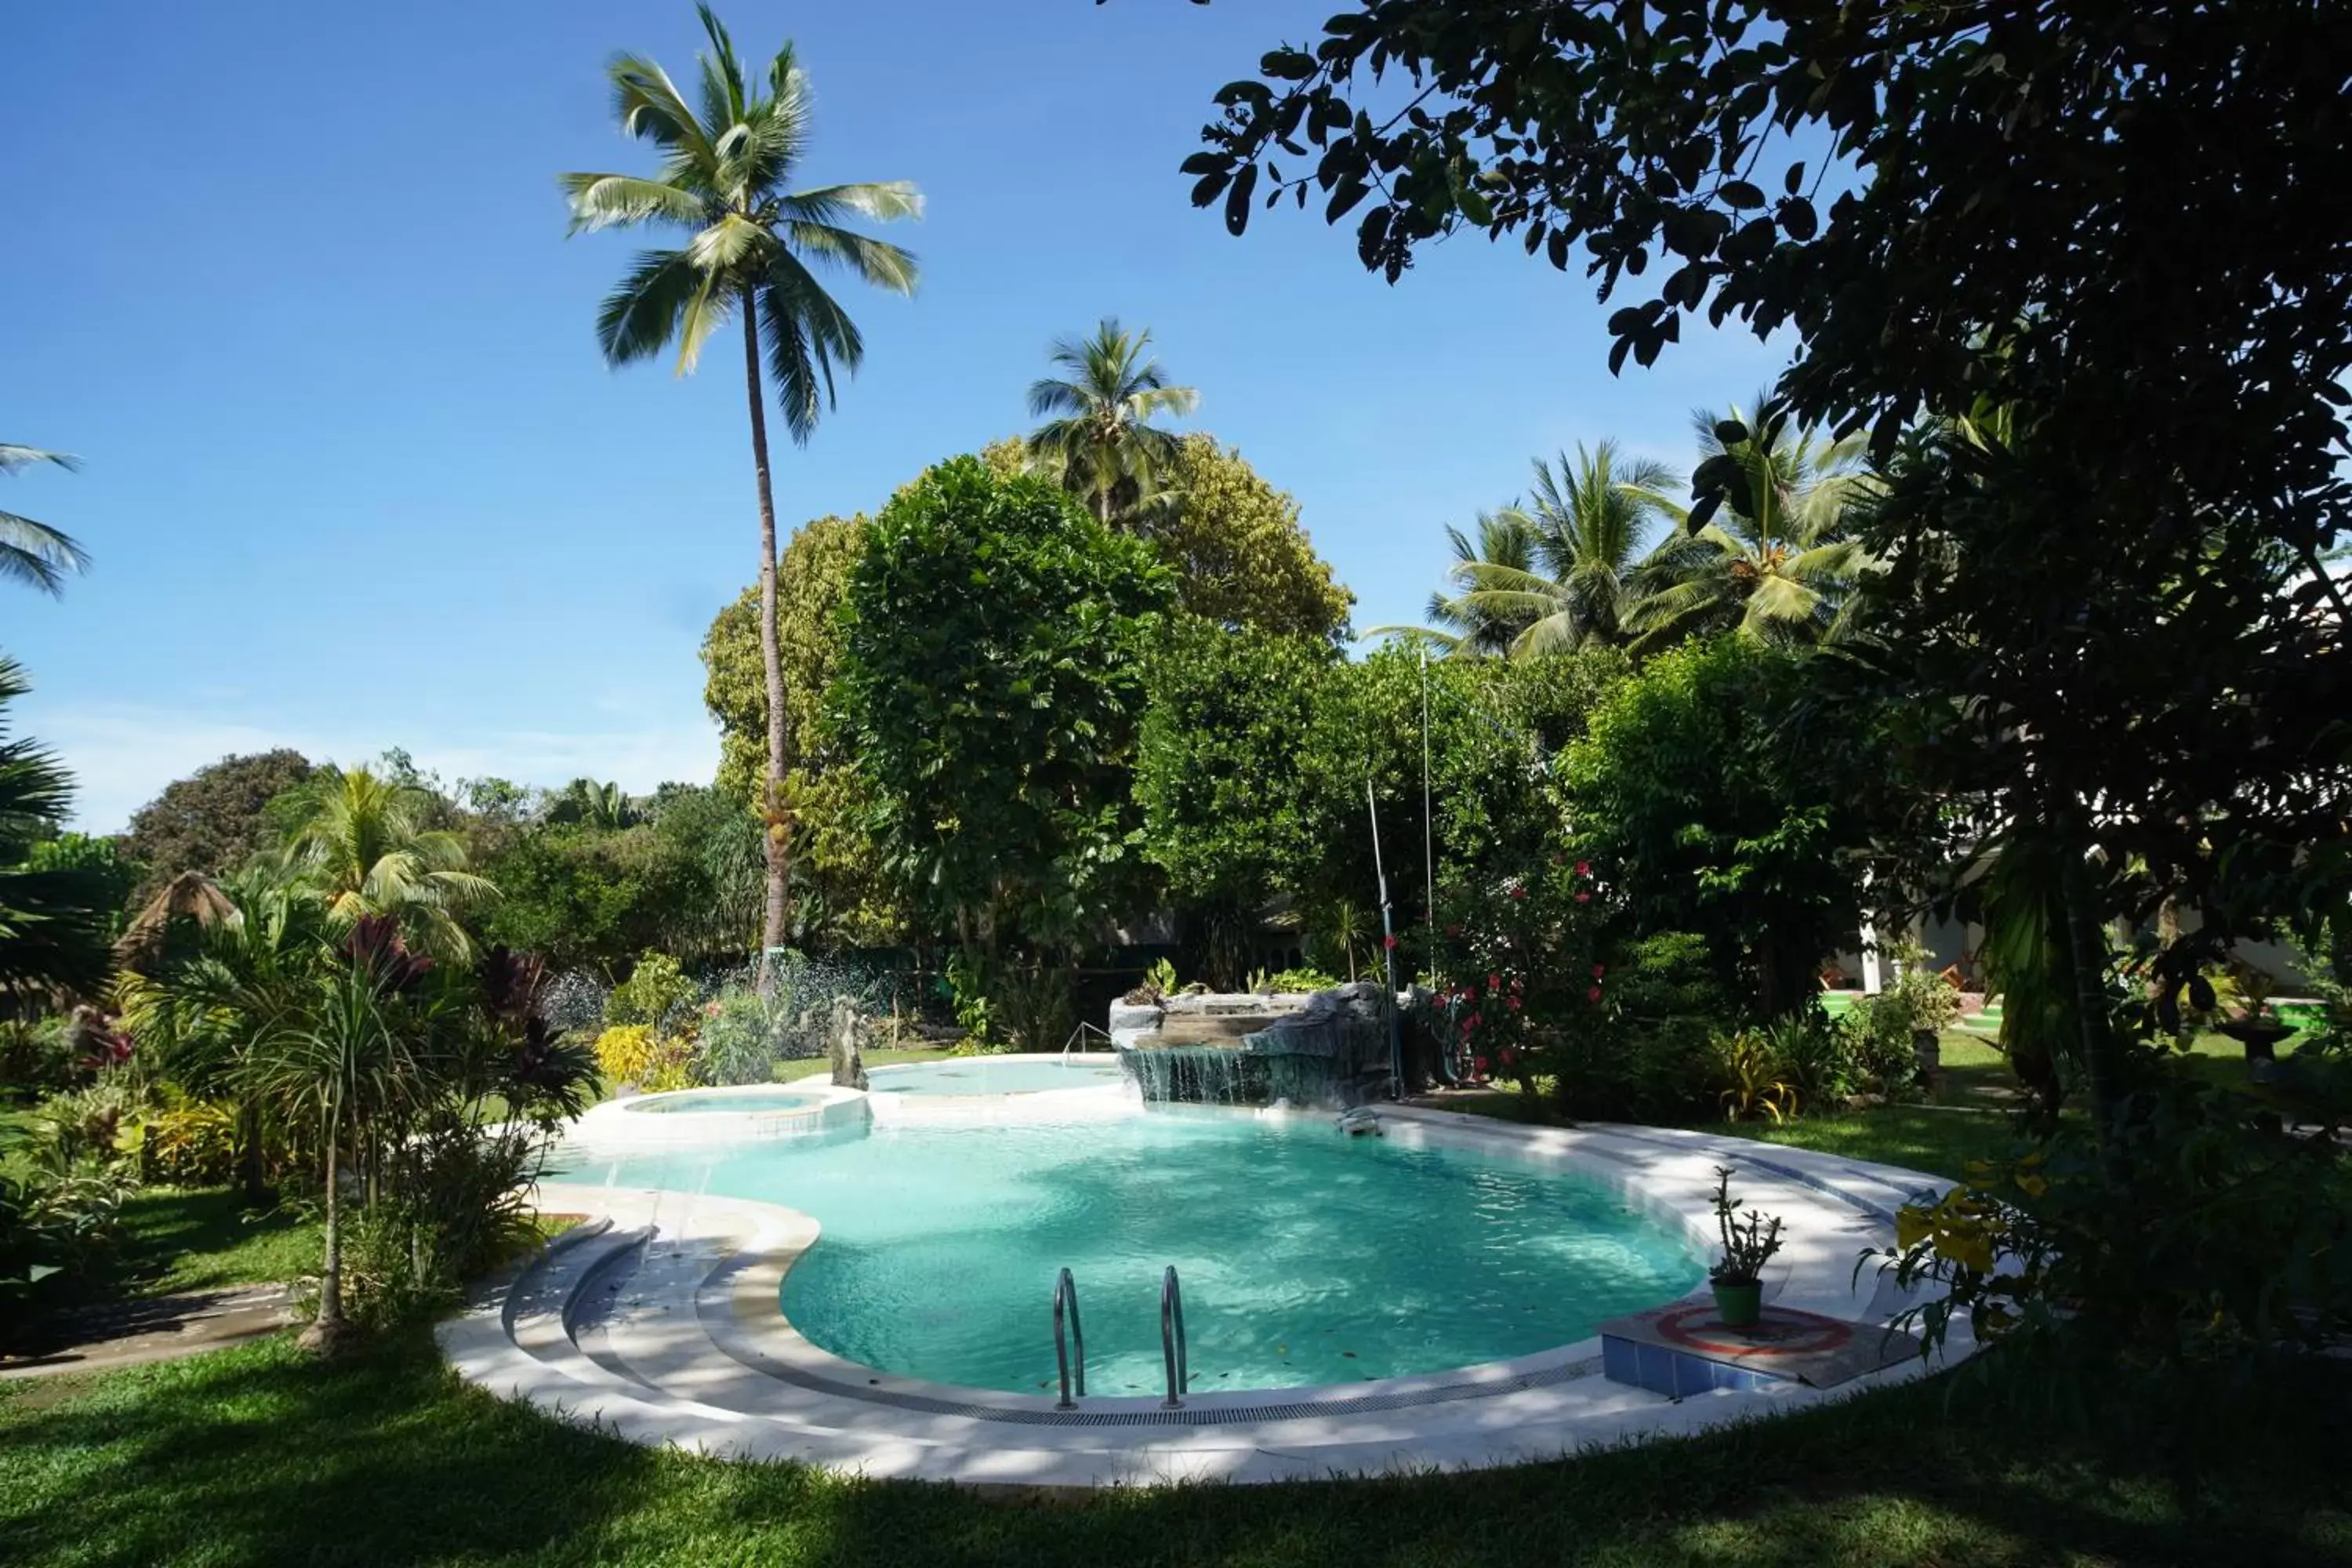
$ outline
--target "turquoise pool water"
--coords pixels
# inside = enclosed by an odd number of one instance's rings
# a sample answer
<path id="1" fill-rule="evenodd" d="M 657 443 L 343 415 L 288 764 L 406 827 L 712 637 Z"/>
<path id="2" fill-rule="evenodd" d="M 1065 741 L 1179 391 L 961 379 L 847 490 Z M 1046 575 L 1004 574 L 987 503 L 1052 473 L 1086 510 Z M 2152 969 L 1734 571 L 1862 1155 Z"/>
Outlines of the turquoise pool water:
<path id="1" fill-rule="evenodd" d="M 659 1114 L 721 1112 L 747 1113 L 767 1111 L 808 1110 L 812 1103 L 808 1091 L 782 1088 L 771 1090 L 675 1093 L 629 1104 L 626 1109 L 635 1113 Z"/>
<path id="2" fill-rule="evenodd" d="M 1021 1094 L 1062 1089 L 1117 1085 L 1125 1081 L 1125 1073 L 1117 1061 L 1097 1057 L 1091 1060 L 1074 1058 L 1067 1062 L 1002 1060 L 978 1057 L 874 1068 L 869 1071 L 869 1091 L 877 1094 L 949 1095 Z"/>
<path id="3" fill-rule="evenodd" d="M 1056 1377 L 1048 1306 L 1057 1269 L 1071 1267 L 1079 1288 L 1094 1394 L 1144 1394 L 1163 1392 L 1157 1308 L 1161 1268 L 1174 1262 L 1182 1278 L 1194 1391 L 1295 1386 L 1433 1372 L 1532 1352 L 1586 1337 L 1602 1319 L 1676 1298 L 1703 1279 L 1702 1260 L 1684 1237 L 1629 1210 L 1599 1184 L 1459 1151 L 1411 1151 L 1389 1141 L 1342 1137 L 1323 1116 L 1286 1121 L 1169 1108 L 1111 1121 L 961 1128 L 877 1125 L 862 1136 L 568 1157 L 566 1177 L 780 1202 L 814 1215 L 824 1235 L 785 1279 L 782 1309 L 810 1341 L 850 1361 L 935 1381 L 1033 1394 Z"/>

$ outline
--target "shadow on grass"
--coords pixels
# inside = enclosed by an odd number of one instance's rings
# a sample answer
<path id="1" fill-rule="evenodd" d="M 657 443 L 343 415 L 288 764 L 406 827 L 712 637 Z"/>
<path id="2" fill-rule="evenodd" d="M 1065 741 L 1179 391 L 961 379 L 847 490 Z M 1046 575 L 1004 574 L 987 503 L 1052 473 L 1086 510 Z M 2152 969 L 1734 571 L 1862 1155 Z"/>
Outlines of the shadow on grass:
<path id="1" fill-rule="evenodd" d="M 419 1333 L 329 1368 L 302 1361 L 284 1341 L 108 1378 L 78 1402 L 37 1412 L 0 1395 L 0 1558 L 13 1564 L 346 1562 L 377 1563 L 798 1563 L 845 1568 L 893 1563 L 1168 1564 L 1779 1564 L 2126 1563 L 2352 1563 L 2352 1533 L 2319 1419 L 2344 1402 L 2340 1368 L 2284 1413 L 2268 1452 L 2208 1479 L 2200 1510 L 2184 1517 L 2163 1484 L 2135 1470 L 2105 1468 L 2030 1428 L 2002 1423 L 1928 1384 L 1695 1439 L 1504 1471 L 1265 1488 L 1203 1487 L 1006 1497 L 940 1487 L 839 1479 L 785 1465 L 729 1465 L 610 1442 L 457 1385 Z"/>

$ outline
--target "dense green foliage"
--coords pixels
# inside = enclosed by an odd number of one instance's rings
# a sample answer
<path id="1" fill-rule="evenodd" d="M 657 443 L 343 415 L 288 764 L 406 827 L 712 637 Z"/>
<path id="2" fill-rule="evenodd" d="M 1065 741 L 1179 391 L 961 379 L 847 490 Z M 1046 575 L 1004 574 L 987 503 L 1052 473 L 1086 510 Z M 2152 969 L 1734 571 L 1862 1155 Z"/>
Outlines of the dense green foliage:
<path id="1" fill-rule="evenodd" d="M 1353 596 L 1336 578 L 1300 524 L 1298 503 L 1261 477 L 1236 449 L 1221 446 L 1213 437 L 1195 433 L 1179 441 L 1166 469 L 1171 491 L 1166 506 L 1147 520 L 1145 532 L 1176 576 L 1179 609 L 1231 628 L 1248 627 L 1274 635 L 1344 640 Z"/>
<path id="2" fill-rule="evenodd" d="M 742 801 L 707 787 L 667 786 L 653 804 L 651 819 L 614 827 L 541 820 L 528 824 L 484 869 L 500 893 L 482 921 L 490 940 L 542 955 L 559 971 L 588 970 L 614 977 L 639 952 L 656 948 L 690 961 L 740 958 L 756 940 L 761 855 L 758 821 Z"/>
<path id="3" fill-rule="evenodd" d="M 110 964 L 107 949 L 119 879 L 109 869 L 79 861 L 35 858 L 40 847 L 53 837 L 70 804 L 73 780 L 53 755 L 37 741 L 9 734 L 5 710 L 30 689 L 15 660 L 0 658 L 0 1014 L 22 1015 L 57 1001 L 93 994 Z"/>
<path id="4" fill-rule="evenodd" d="M 1580 853 L 1599 866 L 1633 931 L 1688 931 L 1706 940 L 1717 975 L 1768 1017 L 1790 1010 L 1812 992 L 1822 963 L 1853 942 L 1861 923 L 1864 852 L 1871 845 L 1878 747 L 1806 708 L 1809 667 L 1802 658 L 1727 637 L 1664 653 L 1601 702 L 1588 738 L 1570 750 L 1567 769 Z"/>
<path id="5" fill-rule="evenodd" d="M 970 946 L 1016 941 L 1060 948 L 1087 933 L 1133 882 L 1135 824 L 1127 784 L 1142 693 L 1142 656 L 1172 586 L 1147 544 L 1105 528 L 1042 479 L 1001 479 L 976 458 L 942 464 L 882 510 L 851 581 L 847 629 L 834 700 L 843 736 L 875 794 L 870 827 L 887 870 L 916 906 Z"/>

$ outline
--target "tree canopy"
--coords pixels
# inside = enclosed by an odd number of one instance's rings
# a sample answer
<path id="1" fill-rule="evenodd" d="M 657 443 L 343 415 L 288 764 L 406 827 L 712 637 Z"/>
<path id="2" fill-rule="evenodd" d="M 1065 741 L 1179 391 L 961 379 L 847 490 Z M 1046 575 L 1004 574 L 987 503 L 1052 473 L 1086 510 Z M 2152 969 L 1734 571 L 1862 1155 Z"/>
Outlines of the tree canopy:
<path id="1" fill-rule="evenodd" d="M 143 868 L 144 875 L 130 901 L 142 904 L 182 873 L 193 871 L 217 878 L 240 867 L 263 847 L 268 832 L 264 812 L 271 801 L 311 777 L 315 766 L 299 752 L 283 748 L 268 752 L 228 756 L 172 784 L 132 816 L 122 847 L 125 855 Z"/>
<path id="2" fill-rule="evenodd" d="M 1345 640 L 1354 595 L 1337 580 L 1300 523 L 1298 502 L 1259 475 L 1236 448 L 1223 447 L 1211 436 L 1195 432 L 1179 440 L 1166 472 L 1171 494 L 1166 516 L 1153 519 L 1144 531 L 1162 560 L 1176 573 L 1178 607 L 1192 615 L 1231 627 L 1247 626 L 1268 634 Z"/>
<path id="3" fill-rule="evenodd" d="M 1042 478 L 1002 478 L 976 457 L 940 464 L 878 514 L 851 581 L 845 639 L 834 700 L 842 736 L 875 795 L 869 822 L 887 871 L 925 912 L 972 945 L 1014 939 L 1056 947 L 1078 939 L 1120 889 L 1136 832 L 1127 784 L 1142 695 L 1141 656 L 1173 585 L 1146 542 L 1108 530 Z"/>

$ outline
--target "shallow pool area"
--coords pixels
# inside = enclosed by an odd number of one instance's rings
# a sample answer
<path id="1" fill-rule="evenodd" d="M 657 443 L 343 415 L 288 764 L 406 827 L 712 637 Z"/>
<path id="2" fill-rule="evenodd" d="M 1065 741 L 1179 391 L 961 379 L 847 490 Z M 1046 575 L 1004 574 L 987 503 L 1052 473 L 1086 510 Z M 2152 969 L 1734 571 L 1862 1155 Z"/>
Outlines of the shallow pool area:
<path id="1" fill-rule="evenodd" d="M 1127 1083 L 1126 1073 L 1116 1059 L 1100 1055 L 1063 1059 L 973 1057 L 875 1068 L 869 1070 L 869 1093 L 938 1096 L 1016 1095 L 1084 1089 L 1118 1088 Z"/>
<path id="2" fill-rule="evenodd" d="M 631 1114 L 746 1114 L 771 1111 L 799 1111 L 808 1110 L 820 1088 L 814 1082 L 804 1087 L 780 1086 L 771 1089 L 708 1091 L 691 1090 L 648 1096 L 627 1101 L 625 1110 Z"/>
<path id="3" fill-rule="evenodd" d="M 820 1237 L 785 1274 L 780 1307 L 793 1327 L 821 1349 L 865 1366 L 929 1382 L 1035 1394 L 1056 1380 L 1049 1302 L 1057 1270 L 1069 1267 L 1079 1288 L 1092 1394 L 1143 1395 L 1165 1390 L 1158 1309 L 1161 1269 L 1174 1263 L 1182 1281 L 1193 1392 L 1359 1383 L 1524 1356 L 1590 1336 L 1601 1320 L 1674 1299 L 1703 1281 L 1703 1262 L 1685 1230 L 1638 1212 L 1597 1180 L 1479 1152 L 1344 1137 L 1327 1117 L 1265 1117 L 1210 1110 L 1166 1109 L 1103 1121 L 963 1127 L 874 1123 L 862 1136 L 572 1154 L 560 1179 L 779 1204 L 814 1218 Z"/>

